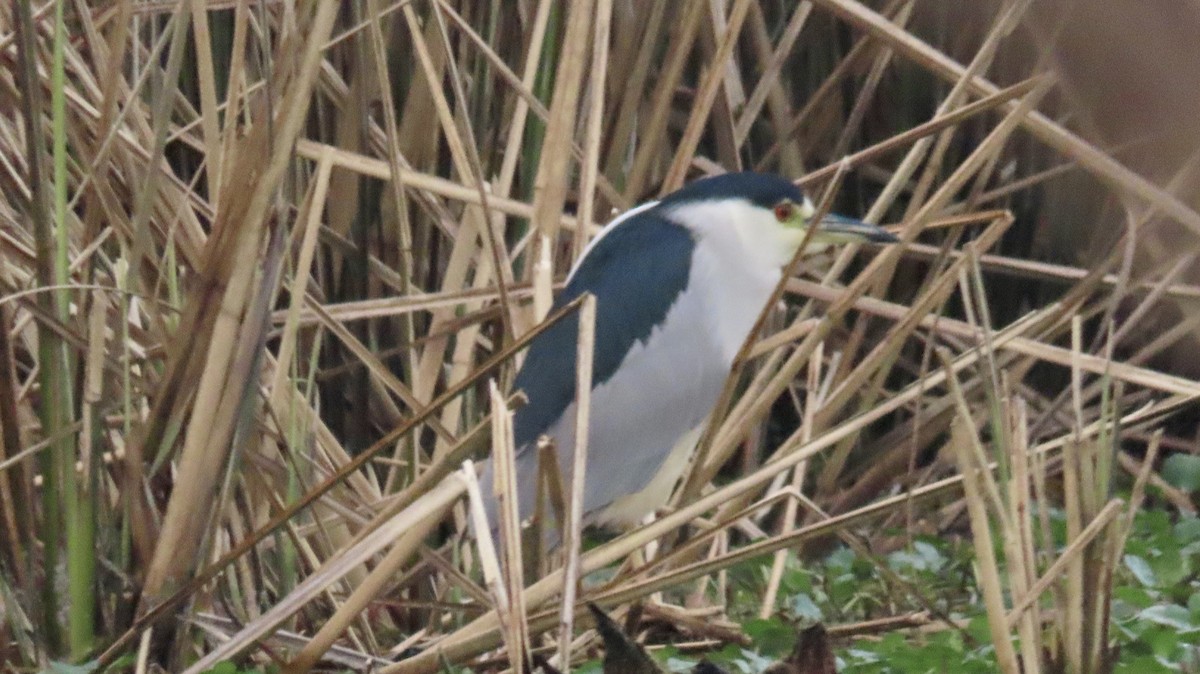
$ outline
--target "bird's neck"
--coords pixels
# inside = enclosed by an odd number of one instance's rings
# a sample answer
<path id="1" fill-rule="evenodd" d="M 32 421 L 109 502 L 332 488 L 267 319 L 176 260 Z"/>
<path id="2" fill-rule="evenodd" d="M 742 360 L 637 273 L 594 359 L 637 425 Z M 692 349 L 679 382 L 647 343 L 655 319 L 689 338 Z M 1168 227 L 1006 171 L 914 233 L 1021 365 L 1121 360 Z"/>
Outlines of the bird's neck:
<path id="1" fill-rule="evenodd" d="M 694 255 L 692 282 L 700 285 L 696 289 L 708 305 L 706 313 L 709 328 L 728 364 L 732 362 L 781 277 L 781 272 L 778 266 L 742 251 L 732 256 L 729 248 L 723 249 L 709 242 L 700 242 Z"/>

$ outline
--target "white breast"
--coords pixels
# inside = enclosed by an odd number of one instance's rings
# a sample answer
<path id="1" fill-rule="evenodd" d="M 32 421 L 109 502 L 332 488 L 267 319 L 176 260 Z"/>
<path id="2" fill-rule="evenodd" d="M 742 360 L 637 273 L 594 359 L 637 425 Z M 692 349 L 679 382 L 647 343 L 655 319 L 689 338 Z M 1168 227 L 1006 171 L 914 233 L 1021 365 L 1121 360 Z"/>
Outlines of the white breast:
<path id="1" fill-rule="evenodd" d="M 614 380 L 594 391 L 593 410 L 616 412 L 620 420 L 644 419 L 645 425 L 624 426 L 637 434 L 619 441 L 631 443 L 623 448 L 614 447 L 604 438 L 596 438 L 598 451 L 634 450 L 627 455 L 637 457 L 624 464 L 625 479 L 610 475 L 596 477 L 625 485 L 626 491 L 593 516 L 596 521 L 631 526 L 665 503 L 692 455 L 696 443 L 729 374 L 734 359 L 781 277 L 780 269 L 794 248 L 778 238 L 779 227 L 772 221 L 767 228 L 747 227 L 739 229 L 731 223 L 747 221 L 747 213 L 713 210 L 730 207 L 702 204 L 683 208 L 707 208 L 706 213 L 675 213 L 676 219 L 689 223 L 714 223 L 713 228 L 698 230 L 688 287 L 650 343 L 657 357 L 649 358 L 644 347 L 636 346 L 622 365 L 621 372 L 630 374 L 628 380 Z M 657 381 L 654 392 L 632 391 L 626 381 Z"/>

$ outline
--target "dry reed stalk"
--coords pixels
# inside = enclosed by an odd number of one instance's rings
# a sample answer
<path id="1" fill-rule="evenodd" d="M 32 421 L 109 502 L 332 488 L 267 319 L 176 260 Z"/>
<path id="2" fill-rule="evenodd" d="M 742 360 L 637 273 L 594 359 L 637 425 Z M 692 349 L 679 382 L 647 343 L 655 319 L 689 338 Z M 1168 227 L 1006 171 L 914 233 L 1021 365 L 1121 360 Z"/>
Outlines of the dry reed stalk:
<path id="1" fill-rule="evenodd" d="M 426 190 L 441 196 L 474 205 L 482 205 L 483 201 L 477 191 L 445 178 L 407 170 L 400 178 L 405 186 L 420 190 Z M 349 169 L 372 177 L 391 180 L 391 174 L 387 162 L 331 146 L 330 150 L 336 167 Z M 534 212 L 532 205 L 517 200 L 492 196 L 487 201 L 488 208 L 518 217 L 531 218 Z M 299 140 L 296 144 L 297 154 L 308 159 L 319 160 L 324 144 L 308 140 Z M 573 231 L 579 225 L 576 217 L 563 215 L 560 226 Z"/>
<path id="2" fill-rule="evenodd" d="M 321 220 L 320 215 L 325 205 L 333 165 L 330 153 L 325 150 L 318 161 L 317 171 L 312 184 L 311 197 L 308 201 L 307 216 L 304 221 L 299 252 L 289 292 L 292 301 L 283 313 L 284 324 L 277 357 L 279 363 L 269 389 L 273 393 L 283 389 L 288 365 L 291 361 L 297 340 L 297 331 L 301 324 L 301 313 L 312 268 Z"/>
<path id="3" fill-rule="evenodd" d="M 221 151 L 222 147 L 217 110 L 217 99 L 215 75 L 207 11 L 203 3 L 198 0 L 192 0 L 190 4 L 192 29 L 196 53 L 196 67 L 199 83 L 199 95 L 201 107 L 200 121 L 206 149 L 205 153 L 209 168 L 207 175 L 209 192 L 215 196 L 220 195 L 221 173 L 223 165 Z M 214 197 L 213 210 L 219 210 L 219 202 Z"/>
<path id="4" fill-rule="evenodd" d="M 503 562 L 501 566 L 504 590 L 509 602 L 509 615 L 501 616 L 505 631 L 505 642 L 509 661 L 515 672 L 520 674 L 524 669 L 528 655 L 531 651 L 524 594 L 524 563 L 522 557 L 522 539 L 515 457 L 511 412 L 504 407 L 506 402 L 493 381 L 490 385 L 490 397 L 493 411 L 492 422 L 492 454 L 494 481 L 492 486 L 498 521 Z"/>
<path id="5" fill-rule="evenodd" d="M 612 13 L 612 0 L 596 0 L 592 57 L 589 74 L 588 105 L 585 131 L 584 152 L 581 162 L 579 189 L 580 199 L 577 216 L 581 222 L 590 223 L 595 221 L 595 194 L 597 181 L 600 177 L 600 146 L 603 129 L 607 72 Z M 588 236 L 585 228 L 577 227 L 573 235 L 571 263 L 577 262 L 586 247 Z"/>
<path id="6" fill-rule="evenodd" d="M 824 342 L 818 344 L 808 364 L 805 399 L 800 440 L 804 443 L 811 441 L 815 426 L 815 410 L 822 405 L 824 396 L 821 395 L 820 376 L 824 352 Z M 763 619 L 769 618 L 773 613 L 788 554 L 785 549 L 776 553 L 772 565 L 771 572 L 759 611 L 759 617 Z M 786 503 L 780 530 L 783 535 L 794 529 L 797 513 L 797 500 L 789 499 Z M 800 462 L 792 471 L 791 488 L 801 493 L 808 462 Z M 831 378 L 834 370 L 830 370 Z"/>
<path id="7" fill-rule="evenodd" d="M 809 172 L 797 180 L 798 185 L 808 186 L 829 178 L 846 162 L 852 169 L 874 161 L 881 156 L 951 127 L 982 113 L 994 110 L 1004 103 L 1029 94 L 1042 82 L 1046 80 L 1045 76 L 1036 76 L 1005 88 L 973 102 L 951 110 L 940 111 L 930 120 L 869 147 L 845 156 L 837 163 Z"/>
<path id="8" fill-rule="evenodd" d="M 442 87 L 444 63 L 446 59 L 439 40 L 436 44 L 442 57 L 435 62 L 434 56 L 412 3 L 406 3 L 401 9 L 424 80 L 444 139 L 447 144 L 454 168 L 461 180 L 465 182 L 475 177 L 465 140 L 461 135 L 450 104 Z M 426 28 L 431 32 L 437 29 L 431 22 Z"/>
<path id="9" fill-rule="evenodd" d="M 459 381 L 468 377 L 475 360 L 472 356 L 482 329 L 480 323 L 471 323 L 456 332 L 454 349 L 451 355 L 453 365 L 446 375 L 448 381 Z M 437 340 L 435 348 L 425 348 L 421 360 L 429 381 L 425 395 L 429 395 L 438 379 L 437 372 L 444 358 L 445 340 Z M 442 424 L 448 428 L 458 427 L 471 420 L 463 418 L 464 404 L 463 399 L 454 399 L 447 404 L 442 414 Z M 493 277 L 493 272 L 490 265 L 483 265 L 483 269 L 476 267 L 472 288 L 482 288 L 490 285 Z M 478 209 L 468 209 L 465 220 L 475 229 L 488 226 Z M 450 446 L 443 440 L 434 449 L 433 456 L 434 460 L 440 459 Z M 454 309 L 448 308 L 444 311 L 435 313 L 439 321 L 453 320 Z M 458 310 L 485 306 L 481 303 L 464 303 Z M 510 288 L 505 291 L 510 302 L 515 295 Z M 465 274 L 468 266 L 463 263 L 461 271 Z M 494 293 L 497 300 L 501 300 L 498 289 Z M 454 283 L 459 284 L 462 280 L 456 279 Z M 500 217 L 495 213 L 494 218 Z"/>
<path id="10" fill-rule="evenodd" d="M 211 444 L 209 430 L 219 426 L 232 433 L 231 419 L 204 419 L 221 405 L 221 389 L 227 382 L 223 381 L 232 353 L 227 347 L 235 342 L 239 327 L 234 317 L 240 316 L 257 255 L 269 198 L 282 176 L 288 156 L 287 144 L 277 145 L 266 169 L 250 190 L 231 191 L 228 210 L 222 214 L 249 224 L 229 240 L 233 251 L 234 272 L 221 302 L 218 316 L 197 317 L 204 322 L 212 321 L 212 343 L 218 350 L 208 349 L 191 421 L 182 452 L 178 488 L 173 492 L 153 559 L 147 571 L 144 594 L 149 606 L 176 589 L 195 561 L 193 553 L 201 544 L 195 536 L 206 528 L 199 523 L 208 513 L 207 506 L 227 450 L 228 438 L 217 435 Z M 318 46 L 331 31 L 335 14 L 332 7 L 324 6 L 313 15 L 307 49 L 296 54 L 301 62 L 298 76 L 285 91 L 282 116 L 278 123 L 279 140 L 297 137 L 310 99 L 310 91 L 320 52 Z M 246 141 L 248 146 L 267 147 L 269 125 L 262 125 L 259 132 Z M 234 406 L 226 402 L 225 408 L 232 410 Z M 214 237 L 213 246 L 222 240 Z M 226 231 L 234 225 L 225 224 Z"/>
<path id="11" fill-rule="evenodd" d="M 1046 568 L 1042 575 L 1030 586 L 1029 590 L 1019 601 L 1015 602 L 1006 619 L 1007 624 L 1010 629 L 1017 626 L 1025 613 L 1035 608 L 1036 602 L 1044 592 L 1050 589 L 1069 568 L 1083 551 L 1121 512 L 1123 503 L 1114 499 L 1085 527 L 1079 532 L 1079 536 L 1066 546 L 1058 558 Z"/>
<path id="12" fill-rule="evenodd" d="M 413 293 L 412 277 L 413 261 L 412 224 L 409 217 L 408 202 L 401 179 L 388 181 L 388 192 L 398 221 L 397 228 L 399 247 L 398 272 L 401 282 L 400 292 L 404 295 Z M 392 80 L 387 59 L 387 49 L 382 29 L 381 10 L 378 0 L 368 0 L 367 4 L 370 40 L 375 74 L 380 97 L 387 112 L 395 109 Z M 402 152 L 399 128 L 394 115 L 385 113 L 383 117 L 390 173 L 395 176 L 402 176 L 404 169 L 401 160 Z M 401 335 L 411 343 L 415 338 L 415 331 L 411 320 L 406 318 L 401 321 Z M 411 377 L 416 377 L 415 354 L 410 350 L 404 360 L 404 370 Z M 411 384 L 415 390 L 421 384 L 418 378 Z"/>
<path id="13" fill-rule="evenodd" d="M 751 4 L 751 0 L 735 0 L 724 33 L 694 102 L 682 138 L 677 144 L 671 163 L 662 182 L 662 194 L 668 193 L 681 187 L 696 150 L 701 134 L 708 123 L 711 110 L 723 81 L 725 72 L 723 65 L 727 63 L 730 55 L 740 33 Z"/>
<path id="14" fill-rule="evenodd" d="M 501 311 L 501 325 L 506 336 L 513 336 L 516 322 L 513 308 L 508 298 L 506 289 L 513 281 L 502 239 L 495 229 L 489 210 L 490 200 L 488 194 L 490 187 L 485 181 L 474 142 L 467 144 L 462 137 L 440 86 L 441 76 L 435 67 L 419 27 L 419 23 L 412 5 L 407 3 L 402 10 L 407 25 L 440 121 L 460 178 L 472 180 L 480 204 L 483 221 L 479 226 L 490 253 L 490 260 L 500 297 Z M 435 13 L 440 37 L 445 37 L 444 27 L 440 19 L 440 14 Z M 460 85 L 456 101 L 465 106 Z M 452 77 L 452 81 L 457 83 L 459 79 Z M 473 134 L 467 135 L 473 142 Z M 448 47 L 443 40 L 442 48 Z"/>
<path id="15" fill-rule="evenodd" d="M 772 40 L 772 32 L 778 28 L 769 26 L 761 4 L 756 3 L 751 6 L 748 29 L 753 56 L 744 61 L 756 64 L 763 71 L 753 88 L 756 93 L 765 82 L 770 82 L 766 97 L 767 113 L 773 132 L 780 138 L 785 137 L 785 131 L 793 115 L 793 106 L 790 100 L 787 83 L 778 72 L 766 72 L 774 61 L 791 50 L 801 27 L 795 13 L 789 20 L 777 46 Z M 794 141 L 784 143 L 777 172 L 782 175 L 801 175 L 804 171 L 804 164 L 798 144 Z M 746 137 L 737 135 L 737 127 L 749 114 L 749 106 L 755 102 L 752 93 L 741 105 L 738 118 L 731 109 L 727 131 L 734 151 L 740 154 L 747 151 Z M 796 9 L 811 8 L 811 3 L 802 3 Z M 742 166 L 739 155 L 738 167 Z M 758 117 L 757 112 L 749 118 Z"/>
<path id="16" fill-rule="evenodd" d="M 754 169 L 760 171 L 768 170 L 778 155 L 785 152 L 785 147 L 790 144 L 795 144 L 795 137 L 804 125 L 811 120 L 822 106 L 828 104 L 828 100 L 844 83 L 843 81 L 867 54 L 877 46 L 865 37 L 858 40 L 806 101 L 801 109 L 785 127 L 774 144 L 770 146 L 761 159 L 755 164 Z M 901 5 L 901 0 L 892 0 L 888 9 L 893 11 Z"/>
<path id="17" fill-rule="evenodd" d="M 465 389 L 512 357 L 513 353 L 526 346 L 533 338 L 577 309 L 579 302 L 572 302 L 550 316 L 547 320 L 481 365 L 469 378 L 450 387 L 404 423 L 351 460 L 343 464 L 320 484 L 312 488 L 294 503 L 245 538 L 216 561 L 197 573 L 190 583 L 145 611 L 99 658 L 100 663 L 110 661 L 139 633 L 143 626 L 161 618 L 165 613 L 187 598 L 195 588 L 215 577 L 219 572 L 289 520 L 298 512 L 313 504 L 348 477 L 354 474 L 374 456 L 397 439 L 409 433 L 448 402 L 462 394 Z M 424 491 L 418 492 L 413 487 L 429 487 L 419 481 L 400 495 L 419 500 Z"/>
<path id="18" fill-rule="evenodd" d="M 953 88 L 939 107 L 940 112 L 959 106 L 967 95 L 967 84 L 980 74 L 987 71 L 995 59 L 1001 40 L 1009 35 L 1030 4 L 1027 0 L 1021 0 L 1008 4 L 999 11 L 980 47 L 964 70 L 955 80 Z M 912 212 L 931 188 L 944 161 L 952 139 L 951 133 L 947 132 L 937 137 L 927 149 L 929 156 L 913 193 L 914 198 L 910 203 L 909 212 Z M 977 184 L 982 184 L 996 161 L 996 157 L 989 157 L 987 165 L 976 178 Z M 1051 84 L 1044 82 L 1047 87 Z"/>
<path id="19" fill-rule="evenodd" d="M 485 586 L 489 592 L 501 626 L 501 634 L 510 653 L 519 651 L 519 644 L 512 643 L 512 606 L 499 557 L 497 554 L 490 524 L 483 506 L 483 498 L 473 465 L 468 461 L 464 464 L 469 500 L 469 514 L 479 555 L 479 562 Z"/>
<path id="20" fill-rule="evenodd" d="M 561 546 L 564 552 L 561 624 L 559 632 L 559 663 L 564 673 L 570 670 L 573 621 L 577 588 L 580 582 L 579 563 L 582 541 L 582 526 L 590 417 L 590 396 L 593 379 L 593 358 L 595 338 L 596 301 L 594 296 L 586 294 L 579 313 L 576 366 L 576 410 L 574 446 L 570 471 L 571 479 L 566 521 L 564 525 Z"/>
<path id="21" fill-rule="evenodd" d="M 785 61 L 790 54 L 801 31 L 804 27 L 813 8 L 812 3 L 806 0 L 797 4 L 788 20 L 771 57 L 763 67 L 761 76 L 743 107 L 734 131 L 736 143 L 744 143 L 753 124 L 757 119 L 764 103 L 776 88 L 780 87 L 780 76 Z M 761 13 L 757 5 L 754 9 Z"/>
<path id="22" fill-rule="evenodd" d="M 1039 578 L 1035 578 L 1036 542 L 1032 531 L 1030 491 L 1039 494 L 1043 546 L 1053 551 L 1046 513 L 1045 460 L 1034 460 L 1027 447 L 1028 425 L 1023 403 L 993 405 L 993 425 L 1005 425 L 993 431 L 994 442 L 1007 446 L 1007 457 L 1000 456 L 1000 478 L 1007 486 L 1002 499 L 990 475 L 980 471 L 977 485 L 969 477 L 987 464 L 972 425 L 970 409 L 953 376 L 949 378 L 956 401 L 959 462 L 962 468 L 977 551 L 986 545 L 979 569 L 996 650 L 1011 649 L 1011 630 L 1015 627 L 1020 635 L 1024 671 L 1040 671 L 1044 658 L 1059 658 L 1068 671 L 1098 671 L 1109 656 L 1107 642 L 1108 598 L 1118 547 L 1123 546 L 1119 526 L 1112 525 L 1124 506 L 1117 498 L 1104 502 L 1108 488 L 1106 446 L 1108 421 L 1118 416 L 1115 411 L 1101 412 L 1099 434 L 1083 433 L 1084 420 L 1080 400 L 1083 373 L 1080 364 L 1080 322 L 1076 316 L 1072 322 L 1072 393 L 1076 402 L 1074 429 L 1063 440 L 1063 477 L 1068 546 Z M 994 519 L 1001 530 L 1012 608 L 1004 617 L 1000 577 L 991 553 L 990 521 Z M 1052 634 L 1043 633 L 1037 600 L 1066 572 L 1065 585 L 1053 593 L 1061 618 Z M 1002 393 L 995 363 L 991 363 L 991 395 L 999 399 Z M 990 352 L 995 349 L 985 338 L 980 344 Z M 943 352 L 939 352 L 947 368 L 951 364 Z M 985 310 L 983 332 L 989 332 Z M 1139 476 L 1143 484 L 1149 472 L 1143 471 Z M 975 289 L 983 285 L 977 275 Z M 1002 664 L 1009 658 L 1001 653 Z M 964 285 L 964 297 L 970 294 Z"/>
<path id="23" fill-rule="evenodd" d="M 491 272 L 494 276 L 501 309 L 500 322 L 503 339 L 509 339 L 515 336 L 516 326 L 524 326 L 517 319 L 514 308 L 509 300 L 507 289 L 513 282 L 513 274 L 503 231 L 498 231 L 495 220 L 488 206 L 489 195 L 493 188 L 486 178 L 477 143 L 472 142 L 464 144 L 470 161 L 471 177 L 480 197 L 482 222 L 480 226 L 490 256 Z M 463 127 L 462 136 L 475 141 L 476 133 L 471 124 L 471 116 L 467 108 L 467 98 L 462 76 L 454 59 L 446 59 L 458 111 L 457 120 Z M 437 27 L 443 52 L 449 53 L 453 49 L 442 12 L 432 11 L 432 24 Z M 405 7 L 405 18 L 411 22 L 411 7 Z"/>
<path id="24" fill-rule="evenodd" d="M 498 299 L 498 293 L 495 289 L 484 287 L 463 290 L 428 293 L 415 293 L 409 296 L 379 298 L 332 303 L 323 303 L 318 306 L 329 319 L 342 323 L 379 318 L 384 318 L 456 307 L 483 306 Z M 321 323 L 317 312 L 300 307 L 297 316 L 297 327 L 308 327 Z M 509 289 L 511 299 L 528 300 L 533 294 L 529 285 L 517 285 Z M 273 313 L 272 320 L 276 325 L 285 324 L 288 319 L 288 310 L 280 310 Z M 431 329 L 429 334 L 437 334 Z"/>
<path id="25" fill-rule="evenodd" d="M 1020 670 L 1013 647 L 1011 633 L 1007 626 L 1002 586 L 998 564 L 994 554 L 989 509 L 998 517 L 1006 512 L 996 496 L 997 488 L 986 468 L 987 463 L 983 456 L 969 406 L 962 394 L 948 358 L 944 353 L 939 353 L 949 386 L 955 397 L 959 415 L 952 427 L 951 445 L 955 451 L 963 483 L 977 558 L 976 573 L 983 593 L 988 622 L 1000 669 L 1008 674 L 1019 674 Z M 1001 519 L 999 523 L 1002 530 L 1011 530 L 1012 523 Z M 991 499 L 986 498 L 984 494 L 993 494 Z"/>
<path id="26" fill-rule="evenodd" d="M 378 561 L 366 577 L 328 618 L 312 638 L 286 667 L 286 671 L 298 673 L 308 671 L 323 657 L 337 639 L 367 608 L 371 602 L 381 595 L 405 567 L 434 527 L 439 523 L 458 497 L 454 495 L 453 499 L 439 503 L 438 508 L 430 510 L 412 526 L 402 531 L 388 553 Z"/>
<path id="27" fill-rule="evenodd" d="M 859 134 L 863 120 L 874 100 L 882 79 L 893 61 L 894 53 L 891 49 L 885 47 L 877 51 L 865 77 L 859 86 L 859 91 L 852 107 L 846 115 L 830 154 L 834 156 L 845 156 L 851 142 Z M 894 14 L 893 21 L 899 28 L 904 29 L 912 15 L 915 2 L 910 1 L 902 3 Z M 957 103 L 952 90 L 942 104 L 942 109 Z M 986 40 L 977 53 L 982 54 L 987 50 Z M 918 192 L 914 201 L 919 202 L 924 195 Z"/>
<path id="28" fill-rule="evenodd" d="M 996 340 L 992 348 L 996 350 L 1008 350 L 1065 367 L 1075 366 L 1093 374 L 1110 376 L 1114 379 L 1176 395 L 1191 397 L 1200 396 L 1200 385 L 1189 379 L 1142 367 L 1120 362 L 1110 362 L 1101 357 L 1073 352 L 1068 349 L 1016 334 L 1010 334 L 1001 340 Z M 872 298 L 858 298 L 853 305 L 854 309 L 898 320 L 907 313 L 908 307 Z M 972 339 L 978 338 L 977 329 L 968 323 L 943 317 L 927 316 L 921 320 L 922 327 L 932 327 L 935 322 L 938 329 L 962 337 Z M 843 291 L 800 279 L 790 279 L 789 288 L 806 296 L 832 302 L 843 296 Z M 1045 309 L 1058 309 L 1052 303 Z M 1038 315 L 1045 315 L 1052 312 L 1042 312 Z"/>
<path id="29" fill-rule="evenodd" d="M 664 142 L 672 98 L 694 44 L 696 34 L 699 30 L 706 3 L 685 3 L 682 8 L 677 5 L 674 10 L 680 14 L 675 22 L 668 41 L 669 47 L 663 59 L 664 65 L 655 84 L 651 105 L 651 110 L 644 125 L 639 125 L 642 139 L 626 172 L 623 194 L 628 201 L 636 201 L 646 191 L 653 163 Z"/>
<path id="30" fill-rule="evenodd" d="M 22 455 L 22 441 L 15 393 L 18 381 L 9 333 L 12 313 L 8 307 L 0 305 L 0 440 L 4 457 L 0 461 L 0 506 L 2 510 L 5 554 L 15 573 L 17 584 L 28 591 L 33 587 L 24 560 L 29 553 L 33 528 L 32 502 L 26 491 L 27 479 L 6 469 Z"/>
<path id="31" fill-rule="evenodd" d="M 1067 283 L 1084 279 L 1088 275 L 1089 270 L 1067 265 L 1028 260 L 997 254 L 985 254 L 978 257 L 978 262 L 985 270 L 999 272 L 1033 280 L 1055 280 Z M 1200 287 L 1187 284 L 1165 284 L 1160 282 L 1139 284 L 1133 289 L 1143 291 L 1156 293 L 1158 298 L 1165 297 L 1194 300 L 1200 297 Z M 931 259 L 936 255 L 943 254 L 937 247 L 926 244 L 913 243 L 908 247 L 908 255 L 917 259 Z M 1115 286 L 1119 280 L 1116 274 L 1105 274 L 1099 281 L 1107 286 Z M 949 251 L 944 254 L 950 257 L 957 257 L 963 254 L 959 251 Z"/>
<path id="32" fill-rule="evenodd" d="M 546 132 L 539 154 L 539 162 L 533 187 L 534 199 L 533 224 L 546 239 L 536 239 L 535 260 L 538 255 L 537 247 L 547 245 L 556 238 L 558 225 L 563 213 L 569 181 L 563 178 L 569 174 L 569 163 L 572 156 L 570 149 L 575 130 L 590 42 L 588 38 L 594 18 L 594 0 L 580 0 L 569 5 L 563 39 L 563 47 L 554 80 L 555 85 Z"/>
<path id="33" fill-rule="evenodd" d="M 721 71 L 721 79 L 709 115 L 708 131 L 704 134 L 710 137 L 712 148 L 707 155 L 693 151 L 692 164 L 705 173 L 743 170 L 743 159 L 734 137 L 735 111 L 745 104 L 746 89 L 738 59 L 731 58 L 713 66 Z M 753 44 L 753 31 L 745 27 L 755 12 L 749 10 L 736 31 L 740 34 L 735 36 L 730 33 L 730 21 L 737 18 L 729 9 L 726 0 L 710 4 L 707 25 L 700 35 L 700 47 L 705 58 L 712 59 L 720 50 L 726 40 L 749 41 Z M 701 95 L 706 80 L 701 79 Z M 756 3 L 750 3 L 751 10 Z"/>
<path id="34" fill-rule="evenodd" d="M 522 96 L 516 102 L 508 131 L 506 143 L 501 162 L 497 193 L 506 197 L 511 191 L 524 136 L 528 111 L 532 104 L 542 105 L 532 93 L 529 97 Z M 520 91 L 532 91 L 539 68 L 543 44 L 546 37 L 551 6 L 551 0 L 539 0 L 529 33 L 529 50 L 525 56 L 525 67 L 520 80 Z M 546 119 L 550 112 L 545 109 Z"/>
<path id="35" fill-rule="evenodd" d="M 1018 633 L 1023 669 L 1030 674 L 1041 674 L 1040 641 L 1038 631 L 1041 625 L 1041 610 L 1034 599 L 1029 602 L 1030 610 L 1024 613 L 1015 611 L 1015 607 L 1026 601 L 1029 596 L 1038 597 L 1031 591 L 1037 577 L 1036 555 L 1037 545 L 1033 535 L 1032 516 L 1032 480 L 1028 441 L 1028 422 L 1025 400 L 1019 397 L 1011 404 L 1006 396 L 1003 409 L 1006 414 L 1003 422 L 1007 424 L 1008 460 L 1012 472 L 1006 495 L 1010 520 L 1014 525 L 1013 530 L 1005 532 L 1004 541 L 1013 610 L 1008 613 L 1007 624 L 1011 629 L 1015 623 Z"/>
<path id="36" fill-rule="evenodd" d="M 629 67 L 622 69 L 615 68 L 611 71 L 624 73 L 624 86 L 620 88 L 620 97 L 614 91 L 609 93 L 614 102 L 609 108 L 609 122 L 606 135 L 610 140 L 603 173 L 612 181 L 626 173 L 625 166 L 630 145 L 635 140 L 635 126 L 639 121 L 639 111 L 647 81 L 650 76 L 658 45 L 653 36 L 661 34 L 663 23 L 669 8 L 669 3 L 655 2 L 637 5 L 649 16 L 634 15 L 633 20 L 642 17 L 643 21 L 630 20 L 624 29 L 620 25 L 615 31 L 614 55 Z M 618 201 L 610 200 L 613 207 L 628 207 L 628 200 Z M 618 12 L 613 17 L 619 21 L 622 17 L 622 13 Z M 636 51 L 633 56 L 628 56 L 628 51 Z"/>
<path id="37" fill-rule="evenodd" d="M 308 299 L 307 304 L 309 310 L 315 314 L 319 323 L 331 334 L 338 338 L 339 342 L 366 368 L 375 381 L 380 382 L 386 389 L 413 410 L 423 408 L 423 402 L 418 399 L 413 392 L 376 357 L 367 346 L 357 339 L 347 327 L 326 314 L 321 306 L 314 301 Z M 432 417 L 425 423 L 447 443 L 452 443 L 455 435 L 437 419 Z"/>
<path id="38" fill-rule="evenodd" d="M 541 321 L 550 310 L 553 302 L 552 283 L 553 270 L 552 251 L 553 247 L 550 242 L 550 237 L 545 234 L 537 234 L 534 239 L 536 243 L 532 249 L 532 254 L 535 258 L 532 265 L 533 302 L 532 307 L 534 321 Z"/>
<path id="39" fill-rule="evenodd" d="M 209 652 L 186 670 L 186 674 L 199 674 L 221 661 L 232 657 L 266 635 L 293 613 L 299 610 L 324 589 L 377 554 L 392 542 L 397 541 L 396 548 L 405 547 L 411 552 L 411 546 L 420 541 L 405 536 L 409 531 L 423 523 L 436 524 L 446 509 L 466 493 L 467 483 L 461 476 L 452 474 L 376 530 L 372 536 L 338 552 L 307 577 L 284 599 Z"/>

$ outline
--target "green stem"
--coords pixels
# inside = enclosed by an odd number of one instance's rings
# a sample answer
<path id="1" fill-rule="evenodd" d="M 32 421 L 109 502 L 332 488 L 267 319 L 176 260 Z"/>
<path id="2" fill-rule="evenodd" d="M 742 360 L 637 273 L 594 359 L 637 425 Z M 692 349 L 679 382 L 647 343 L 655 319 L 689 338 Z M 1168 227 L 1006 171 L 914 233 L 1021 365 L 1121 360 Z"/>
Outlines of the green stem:
<path id="1" fill-rule="evenodd" d="M 19 64 L 19 87 L 22 97 L 29 181 L 31 192 L 28 209 L 34 237 L 37 286 L 44 287 L 54 284 L 54 240 L 48 207 L 49 198 L 46 194 L 46 155 L 41 124 L 43 110 L 36 62 L 37 48 L 31 1 L 15 2 L 17 48 L 16 53 Z M 61 452 L 57 443 L 39 456 L 39 468 L 42 478 L 42 508 L 39 530 L 42 546 L 41 604 L 39 614 L 41 644 L 52 654 L 59 654 L 62 646 L 62 636 L 59 624 L 59 598 L 56 581 L 62 533 L 59 469 Z M 59 428 L 61 401 L 61 356 L 64 352 L 61 337 L 43 321 L 38 322 L 38 374 L 41 391 L 38 407 L 44 437 L 55 437 Z M 38 293 L 36 303 L 45 316 L 56 317 L 54 298 L 50 293 Z"/>
<path id="2" fill-rule="evenodd" d="M 94 641 L 95 589 L 95 535 L 94 510 L 90 485 L 79 483 L 75 470 L 76 444 L 73 434 L 64 434 L 53 453 L 56 473 L 62 478 L 62 498 L 65 509 L 68 585 L 70 604 L 68 619 L 69 652 L 74 657 L 82 657 L 92 649 Z M 67 202 L 67 149 L 64 48 L 66 37 L 64 17 L 65 2 L 60 0 L 55 7 L 55 27 L 51 76 L 51 104 L 53 135 L 53 192 L 55 253 L 53 263 L 55 284 L 65 286 L 69 281 L 69 240 Z M 71 356 L 61 341 L 55 350 L 54 365 L 47 374 L 55 380 L 54 423 L 50 426 L 52 434 L 71 425 L 74 409 Z M 55 291 L 54 305 L 56 318 L 65 324 L 69 319 L 67 290 Z M 85 466 L 85 475 L 93 472 Z"/>

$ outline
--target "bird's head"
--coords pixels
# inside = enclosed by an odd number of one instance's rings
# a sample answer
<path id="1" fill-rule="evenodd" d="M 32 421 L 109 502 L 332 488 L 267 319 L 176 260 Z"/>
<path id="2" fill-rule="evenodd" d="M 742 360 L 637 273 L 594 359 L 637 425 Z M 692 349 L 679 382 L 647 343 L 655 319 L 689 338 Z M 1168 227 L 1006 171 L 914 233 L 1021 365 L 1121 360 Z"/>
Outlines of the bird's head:
<path id="1" fill-rule="evenodd" d="M 718 241 L 736 242 L 757 250 L 780 264 L 786 263 L 807 237 L 810 246 L 863 242 L 894 243 L 898 238 L 878 226 L 840 215 L 828 214 L 818 220 L 816 207 L 800 188 L 785 178 L 771 174 L 743 172 L 723 174 L 694 181 L 663 199 L 661 205 L 673 218 L 702 237 L 713 237 Z"/>

